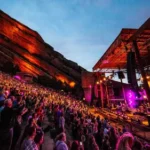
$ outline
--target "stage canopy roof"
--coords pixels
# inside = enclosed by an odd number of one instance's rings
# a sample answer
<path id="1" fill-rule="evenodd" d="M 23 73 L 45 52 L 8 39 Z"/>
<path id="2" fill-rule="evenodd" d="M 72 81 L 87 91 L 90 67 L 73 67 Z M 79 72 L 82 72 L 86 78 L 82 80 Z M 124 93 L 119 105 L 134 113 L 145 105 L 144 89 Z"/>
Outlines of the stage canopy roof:
<path id="1" fill-rule="evenodd" d="M 149 66 L 150 64 L 150 18 L 138 29 L 122 29 L 120 33 L 104 54 L 95 65 L 93 68 L 93 71 L 111 72 L 113 70 L 118 70 L 119 68 L 123 70 L 127 69 L 126 68 L 127 60 L 127 52 L 129 52 L 131 50 L 132 46 L 132 41 L 135 40 L 137 41 L 138 46 L 143 62 L 144 66 Z"/>

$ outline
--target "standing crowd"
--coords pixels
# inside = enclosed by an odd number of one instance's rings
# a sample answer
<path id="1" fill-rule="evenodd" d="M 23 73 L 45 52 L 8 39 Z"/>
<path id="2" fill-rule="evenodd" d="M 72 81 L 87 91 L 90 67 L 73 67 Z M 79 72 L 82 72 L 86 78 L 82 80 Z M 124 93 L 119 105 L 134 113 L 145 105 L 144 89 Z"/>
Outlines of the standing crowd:
<path id="1" fill-rule="evenodd" d="M 150 146 L 147 144 L 143 146 L 139 139 L 135 137 L 129 132 L 125 128 L 116 130 L 109 122 L 108 118 L 102 118 L 91 113 L 89 107 L 83 103 L 72 98 L 66 94 L 64 94 L 60 91 L 54 91 L 53 89 L 49 89 L 36 84 L 30 84 L 19 81 L 8 75 L 1 72 L 0 75 L 0 150 L 13 150 L 17 149 L 22 150 L 42 150 L 42 144 L 44 140 L 44 133 L 48 130 L 43 128 L 45 118 L 47 117 L 50 124 L 50 128 L 51 138 L 53 138 L 55 143 L 54 148 L 56 150 L 149 150 Z M 69 133 L 72 137 L 71 141 L 67 139 Z"/>

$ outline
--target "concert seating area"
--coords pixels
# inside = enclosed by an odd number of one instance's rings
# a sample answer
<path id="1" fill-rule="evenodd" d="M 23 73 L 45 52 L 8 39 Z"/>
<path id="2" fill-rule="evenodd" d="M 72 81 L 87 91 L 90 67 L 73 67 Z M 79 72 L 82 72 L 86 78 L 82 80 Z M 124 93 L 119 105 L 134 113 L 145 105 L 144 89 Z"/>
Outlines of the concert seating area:
<path id="1" fill-rule="evenodd" d="M 92 109 L 81 101 L 77 101 L 61 91 L 54 91 L 53 89 L 49 89 L 36 84 L 37 83 L 30 84 L 21 82 L 9 75 L 1 72 L 0 75 L 0 117 L 0 150 L 15 150 L 19 149 L 24 150 L 40 150 L 44 147 L 43 143 L 46 132 L 50 132 L 49 140 L 51 139 L 55 140 L 53 145 L 46 145 L 48 149 L 67 150 L 116 150 L 120 150 L 125 147 L 129 149 L 136 150 L 146 150 L 150 149 L 150 145 L 142 140 L 135 137 L 128 130 L 125 126 L 116 128 L 110 123 L 109 119 L 104 117 L 100 115 L 95 116 L 90 110 Z M 45 128 L 45 120 L 48 119 L 49 124 Z"/>

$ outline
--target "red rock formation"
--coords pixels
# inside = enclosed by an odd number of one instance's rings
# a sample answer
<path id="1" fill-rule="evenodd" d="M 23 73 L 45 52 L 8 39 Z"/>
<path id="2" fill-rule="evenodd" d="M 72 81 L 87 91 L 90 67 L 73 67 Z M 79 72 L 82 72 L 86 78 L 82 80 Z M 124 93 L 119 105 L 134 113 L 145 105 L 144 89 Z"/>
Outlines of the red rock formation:
<path id="1" fill-rule="evenodd" d="M 31 74 L 35 76 L 41 76 L 45 75 L 49 77 L 55 77 L 63 82 L 69 83 L 71 87 L 72 86 L 76 83 L 81 83 L 81 74 L 82 70 L 85 70 L 77 64 L 69 60 L 68 60 L 62 55 L 54 50 L 51 46 L 44 42 L 44 41 L 39 34 L 31 29 L 12 18 L 6 14 L 4 12 L 0 11 L 0 53 L 1 57 L 13 62 L 15 64 L 19 65 L 19 67 L 22 72 L 26 72 Z M 5 62 L 4 61 L 3 62 L 1 58 L 1 63 Z"/>

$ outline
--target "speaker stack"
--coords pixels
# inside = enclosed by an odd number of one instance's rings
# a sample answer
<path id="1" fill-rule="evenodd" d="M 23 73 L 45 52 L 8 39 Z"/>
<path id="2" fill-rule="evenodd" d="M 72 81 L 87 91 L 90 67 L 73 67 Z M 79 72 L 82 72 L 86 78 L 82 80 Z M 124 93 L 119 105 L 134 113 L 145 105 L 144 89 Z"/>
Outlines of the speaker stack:
<path id="1" fill-rule="evenodd" d="M 137 86 L 136 74 L 135 70 L 136 66 L 135 53 L 133 52 L 128 52 L 127 57 L 127 73 L 128 83 L 130 83 L 132 87 L 132 88 L 137 89 L 138 85 Z"/>
<path id="2" fill-rule="evenodd" d="M 119 71 L 118 74 L 118 78 L 120 79 L 124 79 L 125 77 L 122 71 Z"/>
<path id="3" fill-rule="evenodd" d="M 150 115 L 147 115 L 148 122 L 149 128 L 150 126 Z"/>

